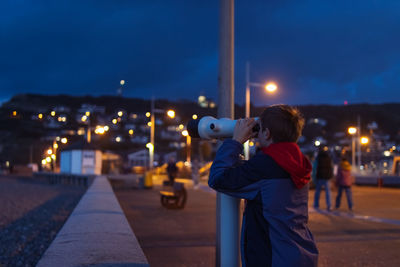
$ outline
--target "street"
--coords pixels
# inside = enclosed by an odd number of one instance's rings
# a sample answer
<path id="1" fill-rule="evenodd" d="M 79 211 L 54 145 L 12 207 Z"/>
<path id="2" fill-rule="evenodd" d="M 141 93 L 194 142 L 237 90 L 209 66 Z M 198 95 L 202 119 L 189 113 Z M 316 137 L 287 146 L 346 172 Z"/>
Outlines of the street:
<path id="1" fill-rule="evenodd" d="M 337 211 L 325 212 L 325 194 L 321 194 L 319 211 L 313 210 L 312 205 L 314 191 L 310 189 L 309 202 L 309 226 L 315 237 L 320 253 L 319 266 L 400 266 L 400 259 L 397 255 L 400 251 L 400 190 L 388 188 L 358 187 L 353 187 L 353 193 L 355 205 L 353 213 L 348 212 L 345 199 L 342 199 L 342 207 Z M 132 228 L 142 247 L 151 266 L 215 266 L 215 206 L 216 200 L 215 193 L 209 191 L 205 184 L 195 191 L 188 182 L 188 200 L 184 210 L 168 210 L 161 207 L 158 190 L 160 186 L 156 185 L 150 190 L 143 190 L 124 188 L 118 188 L 115 192 Z M 336 197 L 336 192 L 332 191 L 332 198 Z"/>

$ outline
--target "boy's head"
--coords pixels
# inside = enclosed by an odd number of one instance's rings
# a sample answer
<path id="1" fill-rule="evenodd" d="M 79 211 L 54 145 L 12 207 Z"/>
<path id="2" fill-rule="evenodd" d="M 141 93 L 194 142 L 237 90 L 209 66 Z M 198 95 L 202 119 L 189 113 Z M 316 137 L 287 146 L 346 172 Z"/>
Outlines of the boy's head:
<path id="1" fill-rule="evenodd" d="M 268 106 L 262 113 L 259 118 L 260 118 L 261 128 L 259 134 L 259 141 L 261 144 L 261 146 L 267 146 L 272 143 L 285 142 L 296 142 L 301 135 L 302 130 L 304 125 L 304 119 L 302 115 L 299 110 L 293 107 L 287 105 L 281 104 Z"/>

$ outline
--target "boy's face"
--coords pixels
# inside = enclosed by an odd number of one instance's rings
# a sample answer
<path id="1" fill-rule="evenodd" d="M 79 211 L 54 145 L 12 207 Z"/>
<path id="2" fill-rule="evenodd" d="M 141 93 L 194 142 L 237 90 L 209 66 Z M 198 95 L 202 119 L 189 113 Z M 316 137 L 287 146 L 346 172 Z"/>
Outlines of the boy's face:
<path id="1" fill-rule="evenodd" d="M 273 141 L 271 137 L 270 136 L 270 132 L 268 128 L 262 129 L 262 126 L 260 130 L 258 133 L 258 134 L 257 138 L 259 143 L 261 147 L 266 147 L 273 143 Z"/>

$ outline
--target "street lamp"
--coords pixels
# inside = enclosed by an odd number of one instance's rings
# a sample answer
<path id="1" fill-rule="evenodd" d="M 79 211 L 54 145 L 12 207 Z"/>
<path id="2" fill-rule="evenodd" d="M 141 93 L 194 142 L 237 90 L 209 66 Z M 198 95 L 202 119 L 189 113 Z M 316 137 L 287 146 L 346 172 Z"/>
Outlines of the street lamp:
<path id="1" fill-rule="evenodd" d="M 367 137 L 361 137 L 360 141 L 361 143 L 361 144 L 365 145 L 369 143 L 369 138 Z"/>
<path id="2" fill-rule="evenodd" d="M 149 121 L 148 125 L 150 128 L 150 143 L 152 146 L 152 150 L 149 149 L 150 156 L 149 165 L 150 169 L 153 169 L 154 165 L 154 152 L 155 140 L 154 142 L 155 136 L 155 113 L 164 113 L 165 111 L 166 110 L 159 109 L 155 109 L 155 102 L 154 97 L 152 97 L 151 102 L 151 111 L 146 113 L 146 117 L 150 117 L 150 123 Z M 175 117 L 175 111 L 173 110 L 169 110 L 165 113 L 167 113 L 168 117 L 173 118 Z"/>
<path id="3" fill-rule="evenodd" d="M 173 118 L 171 119 L 175 118 L 175 111 L 173 110 L 168 110 L 167 113 L 168 117 Z"/>
<path id="4" fill-rule="evenodd" d="M 360 165 L 359 163 L 359 168 L 361 168 L 361 160 L 362 154 L 361 149 L 361 145 L 367 145 L 369 142 L 369 138 L 364 136 L 362 137 L 360 137 L 359 142 L 360 142 L 359 145 L 360 149 L 358 150 L 360 151 L 359 154 L 359 159 Z"/>
<path id="5" fill-rule="evenodd" d="M 125 80 L 120 80 L 120 86 L 117 90 L 117 93 L 120 98 L 122 96 L 122 92 L 124 84 L 125 84 Z"/>
<path id="6" fill-rule="evenodd" d="M 186 161 L 189 165 L 191 162 L 191 138 L 187 130 L 183 130 L 182 133 L 182 135 L 186 137 Z"/>
<path id="7" fill-rule="evenodd" d="M 266 84 L 256 83 L 250 82 L 250 65 L 248 61 L 246 64 L 246 102 L 245 104 L 246 118 L 250 118 L 250 90 L 251 86 L 264 88 L 267 92 L 271 93 L 275 92 L 278 88 L 277 84 L 272 82 Z M 246 141 L 244 145 L 244 149 L 245 159 L 248 160 L 249 158 L 249 141 L 250 140 Z"/>
<path id="8" fill-rule="evenodd" d="M 356 141 L 355 135 L 357 132 L 357 128 L 352 126 L 348 128 L 348 132 L 352 137 L 352 165 L 354 169 L 356 163 L 355 156 L 355 139 Z"/>

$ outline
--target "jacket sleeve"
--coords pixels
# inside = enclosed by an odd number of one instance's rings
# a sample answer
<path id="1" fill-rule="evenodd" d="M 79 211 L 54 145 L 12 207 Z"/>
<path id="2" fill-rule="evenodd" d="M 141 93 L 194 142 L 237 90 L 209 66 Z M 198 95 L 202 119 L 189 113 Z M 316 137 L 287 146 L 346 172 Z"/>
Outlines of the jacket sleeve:
<path id="1" fill-rule="evenodd" d="M 217 152 L 216 156 L 210 170 L 209 180 L 208 182 L 209 186 L 217 191 L 239 198 L 251 199 L 255 198 L 260 189 L 259 185 L 257 183 L 261 178 L 259 170 L 260 170 L 260 158 L 256 155 L 248 161 L 242 162 L 240 160 L 240 153 L 242 152 L 243 148 L 242 144 L 234 140 L 229 139 L 224 142 Z"/>

